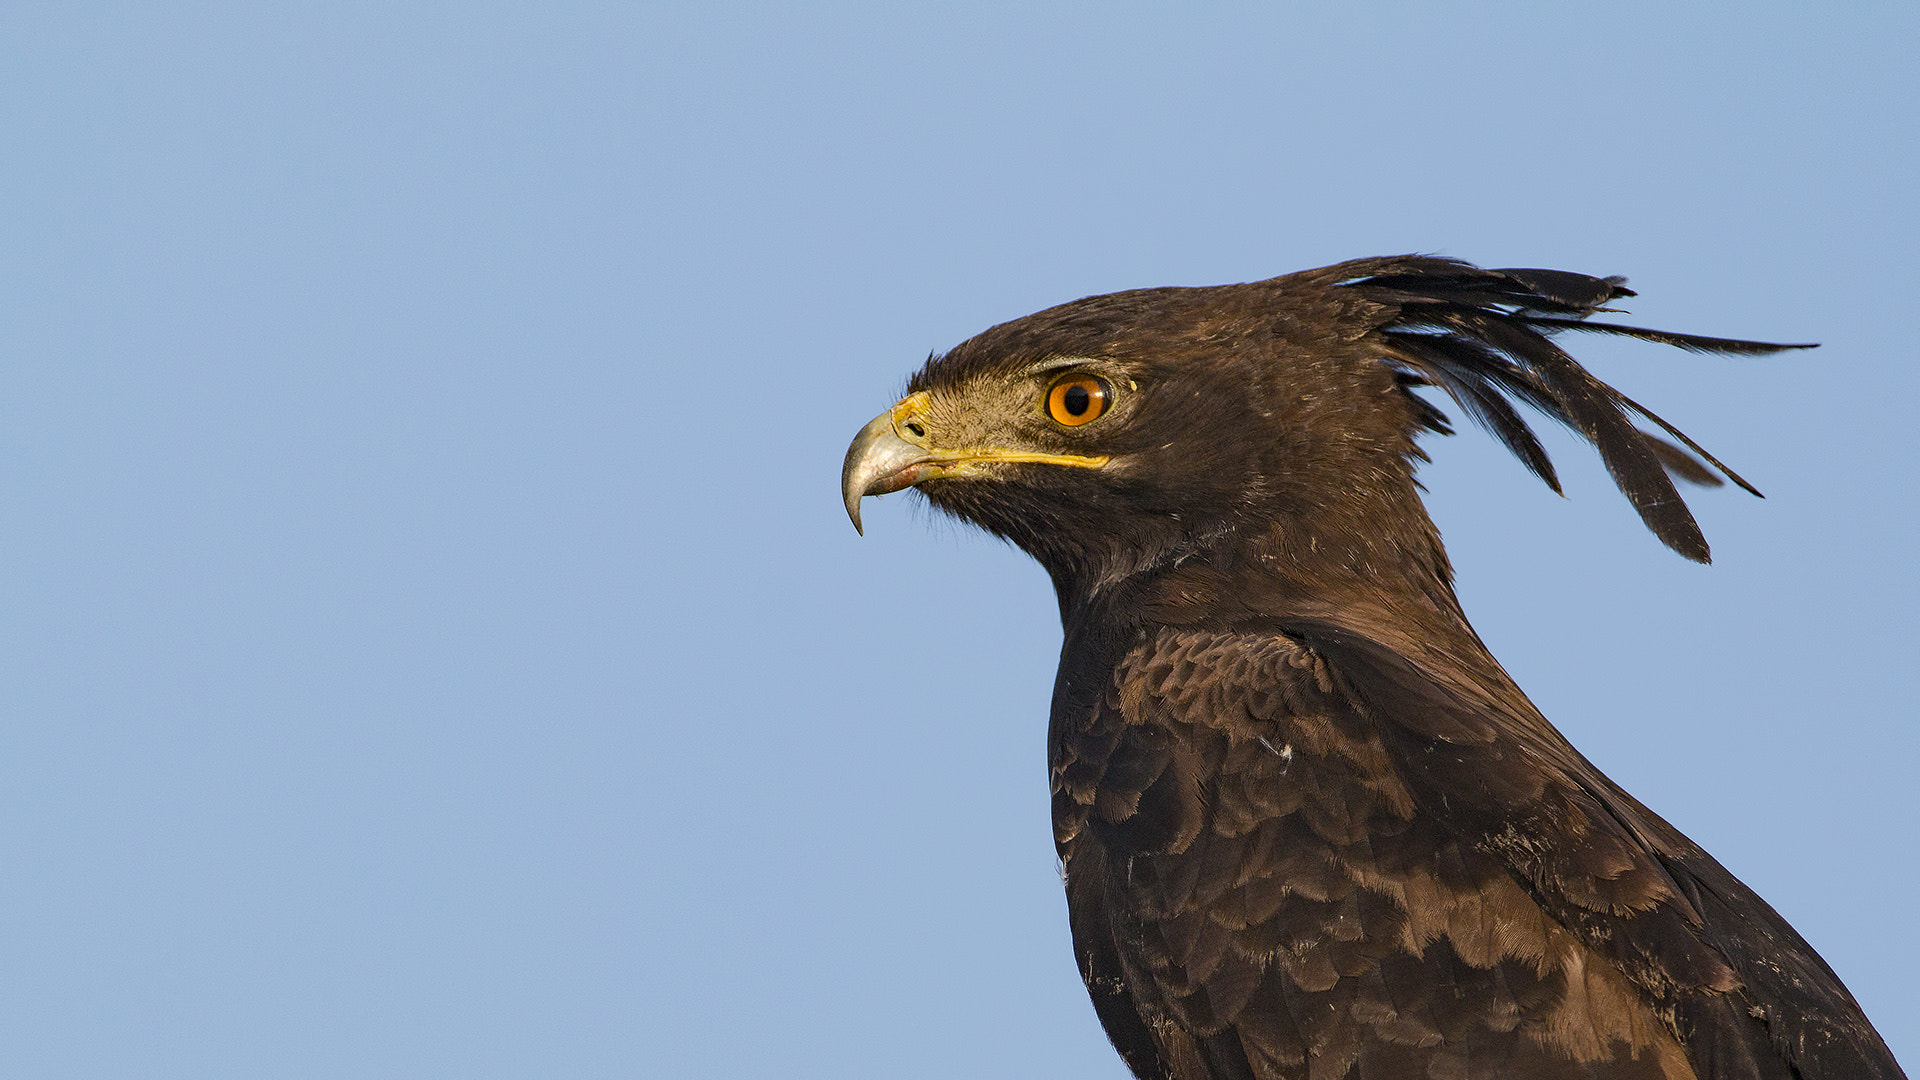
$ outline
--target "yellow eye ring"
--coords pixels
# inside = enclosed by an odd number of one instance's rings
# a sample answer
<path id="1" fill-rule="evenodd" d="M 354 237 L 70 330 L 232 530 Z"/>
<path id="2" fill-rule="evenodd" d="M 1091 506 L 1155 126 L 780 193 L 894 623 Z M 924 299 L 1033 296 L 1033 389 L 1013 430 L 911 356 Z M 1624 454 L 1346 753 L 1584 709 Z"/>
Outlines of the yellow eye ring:
<path id="1" fill-rule="evenodd" d="M 1045 398 L 1046 412 L 1053 421 L 1067 427 L 1076 427 L 1089 423 L 1103 415 L 1111 403 L 1112 394 L 1107 382 L 1099 377 L 1083 373 L 1063 375 L 1051 385 Z"/>

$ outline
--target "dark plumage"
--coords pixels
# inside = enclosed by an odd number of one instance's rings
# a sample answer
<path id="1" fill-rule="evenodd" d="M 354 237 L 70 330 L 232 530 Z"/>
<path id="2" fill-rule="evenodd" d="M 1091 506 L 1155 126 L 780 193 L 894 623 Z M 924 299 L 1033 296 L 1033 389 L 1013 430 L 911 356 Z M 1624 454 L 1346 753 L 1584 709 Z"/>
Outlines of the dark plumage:
<path id="1" fill-rule="evenodd" d="M 1420 388 L 1437 387 L 1557 491 L 1554 469 L 1515 404 L 1547 414 L 1589 439 L 1650 529 L 1683 556 L 1706 562 L 1709 548 L 1669 477 L 1750 486 L 1677 430 L 1580 367 L 1554 341 L 1568 330 L 1624 335 L 1705 352 L 1762 353 L 1793 347 L 1698 337 L 1585 321 L 1628 292 L 1619 279 L 1409 256 L 1363 260 L 1245 285 L 1136 291 L 1084 299 L 995 327 L 926 364 L 901 403 L 866 427 L 849 452 L 842 487 L 857 525 L 860 497 L 916 485 L 935 506 L 1011 540 L 1045 565 L 1057 589 L 1065 634 L 1049 734 L 1055 837 L 1064 867 L 1075 953 L 1102 1023 L 1136 1077 L 1166 1080 L 1481 1078 L 1884 1080 L 1903 1073 L 1837 977 L 1773 910 L 1689 840 L 1598 772 L 1540 714 L 1478 640 L 1457 603 L 1447 558 L 1415 485 L 1419 435 L 1450 429 Z"/>

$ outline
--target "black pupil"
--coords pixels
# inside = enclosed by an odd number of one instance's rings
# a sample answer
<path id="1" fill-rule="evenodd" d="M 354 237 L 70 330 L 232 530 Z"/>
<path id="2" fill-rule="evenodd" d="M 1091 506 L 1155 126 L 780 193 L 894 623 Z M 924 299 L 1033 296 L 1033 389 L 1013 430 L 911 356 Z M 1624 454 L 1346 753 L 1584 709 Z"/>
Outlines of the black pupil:
<path id="1" fill-rule="evenodd" d="M 1092 397 L 1086 386 L 1081 384 L 1073 384 L 1066 389 L 1062 399 L 1062 404 L 1068 414 L 1077 417 L 1086 413 L 1092 405 Z"/>

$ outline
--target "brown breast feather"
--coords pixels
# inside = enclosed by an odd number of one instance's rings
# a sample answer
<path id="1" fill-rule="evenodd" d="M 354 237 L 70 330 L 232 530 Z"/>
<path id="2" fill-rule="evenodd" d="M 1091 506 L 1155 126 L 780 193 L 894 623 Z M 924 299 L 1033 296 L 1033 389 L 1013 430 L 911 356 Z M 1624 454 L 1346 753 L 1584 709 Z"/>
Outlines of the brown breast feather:
<path id="1" fill-rule="evenodd" d="M 1677 980 L 1732 989 L 1734 974 L 1683 928 L 1692 917 L 1658 866 L 1576 788 L 1491 733 L 1432 740 L 1369 716 L 1320 656 L 1287 636 L 1164 630 L 1125 656 L 1099 706 L 1054 741 L 1055 820 L 1083 973 L 1114 1041 L 1138 1075 L 1184 1079 L 1381 1077 L 1693 1080 L 1662 998 Z M 1607 919 L 1670 919 L 1694 943 L 1674 965 L 1607 938 Z"/>

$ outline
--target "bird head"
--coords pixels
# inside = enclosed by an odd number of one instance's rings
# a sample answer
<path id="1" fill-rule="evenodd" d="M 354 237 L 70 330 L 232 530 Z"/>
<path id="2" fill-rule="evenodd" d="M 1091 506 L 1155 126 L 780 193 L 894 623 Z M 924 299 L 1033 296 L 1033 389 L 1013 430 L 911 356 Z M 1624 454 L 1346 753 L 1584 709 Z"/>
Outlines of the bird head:
<path id="1" fill-rule="evenodd" d="M 1046 565 L 1065 599 L 1160 567 L 1221 558 L 1263 562 L 1302 577 L 1410 578 L 1450 595 L 1446 558 L 1413 482 L 1421 433 L 1450 431 L 1446 417 L 1416 391 L 1438 386 L 1557 492 L 1553 466 L 1509 399 L 1532 407 L 1588 438 L 1654 533 L 1684 555 L 1705 562 L 1707 546 L 1668 475 L 1711 484 L 1722 474 L 1747 485 L 1679 432 L 1587 372 L 1550 340 L 1565 329 L 1615 333 L 1706 351 L 1763 352 L 1788 347 L 1666 333 L 1585 321 L 1608 301 L 1631 294 L 1619 279 L 1534 270 L 1484 270 L 1452 260 L 1412 256 L 1355 262 L 1244 285 L 1138 290 L 1079 300 L 995 327 L 932 359 L 912 378 L 906 396 L 863 428 L 844 460 L 842 497 L 857 528 L 861 498 L 916 486 L 935 507 L 1008 539 Z M 1684 443 L 1690 451 L 1637 428 L 1646 421 Z"/>

